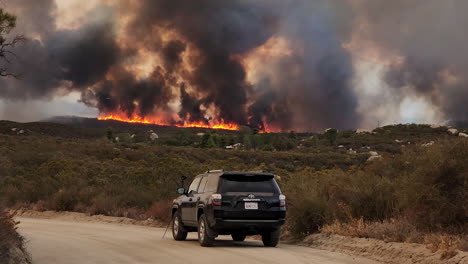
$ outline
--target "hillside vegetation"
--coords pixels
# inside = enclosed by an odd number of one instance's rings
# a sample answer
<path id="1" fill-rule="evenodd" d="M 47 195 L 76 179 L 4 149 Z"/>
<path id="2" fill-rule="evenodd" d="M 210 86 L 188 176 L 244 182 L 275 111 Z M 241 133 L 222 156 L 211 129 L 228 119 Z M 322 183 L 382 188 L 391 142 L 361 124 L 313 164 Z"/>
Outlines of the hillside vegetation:
<path id="1" fill-rule="evenodd" d="M 91 128 L 43 123 L 23 124 L 0 121 L 0 197 L 4 205 L 42 210 L 73 211 L 97 214 L 168 220 L 168 210 L 181 176 L 191 177 L 211 169 L 269 171 L 281 176 L 280 184 L 288 199 L 287 229 L 292 236 L 299 238 L 318 231 L 363 237 L 371 237 L 392 241 L 407 241 L 434 244 L 436 248 L 446 244 L 463 249 L 468 243 L 465 237 L 468 233 L 468 139 L 450 134 L 445 127 L 433 128 L 423 125 L 402 125 L 379 128 L 372 133 L 338 132 L 333 137 L 328 134 L 294 133 L 263 134 L 245 128 L 237 132 L 170 128 L 158 130 L 151 127 L 160 137 L 156 140 L 147 139 L 148 127 L 97 127 Z M 243 147 L 238 150 L 225 150 L 221 138 L 241 140 Z M 140 133 L 140 140 L 115 141 L 114 135 Z M 28 132 L 19 133 L 11 128 L 18 128 Z M 200 144 L 206 139 L 216 144 Z M 432 234 L 444 234 L 433 238 Z M 109 138 L 109 129 L 114 134 Z"/>

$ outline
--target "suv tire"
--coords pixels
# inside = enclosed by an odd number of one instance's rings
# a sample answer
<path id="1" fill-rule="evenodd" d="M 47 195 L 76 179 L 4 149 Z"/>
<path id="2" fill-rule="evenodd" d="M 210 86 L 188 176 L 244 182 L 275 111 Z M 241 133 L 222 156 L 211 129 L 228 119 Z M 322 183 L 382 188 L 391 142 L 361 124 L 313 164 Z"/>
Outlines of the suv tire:
<path id="1" fill-rule="evenodd" d="M 209 235 L 209 227 L 208 223 L 204 214 L 199 218 L 198 231 L 198 237 L 200 245 L 204 247 L 209 247 L 213 245 L 214 243 L 215 238 L 210 236 Z"/>
<path id="2" fill-rule="evenodd" d="M 246 237 L 247 236 L 239 233 L 232 233 L 231 235 L 233 240 L 236 241 L 241 242 L 245 240 Z"/>
<path id="3" fill-rule="evenodd" d="M 272 231 L 263 233 L 262 236 L 262 240 L 265 247 L 276 247 L 279 241 L 280 237 L 280 229 L 277 229 Z"/>
<path id="4" fill-rule="evenodd" d="M 172 230 L 173 238 L 177 241 L 181 241 L 186 240 L 188 233 L 183 226 L 180 215 L 177 211 L 174 214 L 172 221 Z"/>

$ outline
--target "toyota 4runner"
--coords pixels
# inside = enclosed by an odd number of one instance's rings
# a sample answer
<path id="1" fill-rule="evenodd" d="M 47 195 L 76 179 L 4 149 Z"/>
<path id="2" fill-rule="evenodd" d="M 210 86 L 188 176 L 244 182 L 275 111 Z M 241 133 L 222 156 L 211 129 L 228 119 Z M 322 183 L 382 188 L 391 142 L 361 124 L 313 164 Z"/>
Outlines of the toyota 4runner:
<path id="1" fill-rule="evenodd" d="M 247 235 L 261 235 L 263 244 L 268 247 L 274 247 L 278 244 L 280 236 L 280 227 L 285 223 L 286 205 L 285 196 L 281 192 L 273 174 L 267 173 L 245 172 L 226 172 L 217 170 L 196 176 L 187 190 L 180 188 L 176 191 L 182 195 L 174 200 L 172 210 L 172 233 L 175 240 L 185 240 L 188 232 L 198 232 L 198 240 L 202 246 L 212 246 L 216 237 L 220 235 L 231 235 L 234 241 L 244 241 Z"/>

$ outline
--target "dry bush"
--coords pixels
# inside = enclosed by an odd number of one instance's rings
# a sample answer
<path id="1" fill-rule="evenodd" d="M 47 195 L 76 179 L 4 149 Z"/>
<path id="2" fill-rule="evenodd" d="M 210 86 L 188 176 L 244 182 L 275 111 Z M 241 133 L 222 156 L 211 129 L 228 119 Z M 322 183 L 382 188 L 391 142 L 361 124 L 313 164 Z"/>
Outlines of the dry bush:
<path id="1" fill-rule="evenodd" d="M 99 195 L 93 199 L 92 204 L 89 208 L 88 211 L 89 214 L 94 215 L 102 214 L 103 215 L 113 215 L 113 214 L 117 209 L 117 205 L 115 199 L 113 199 L 113 197 L 108 196 L 104 194 Z"/>
<path id="2" fill-rule="evenodd" d="M 18 209 L 28 209 L 37 211 L 42 212 L 49 210 L 48 203 L 48 202 L 41 200 L 40 200 L 34 204 L 32 204 L 29 206 L 18 207 Z"/>
<path id="3" fill-rule="evenodd" d="M 403 242 L 424 244 L 432 252 L 441 254 L 441 259 L 448 259 L 454 257 L 459 252 L 456 250 L 468 251 L 468 238 L 455 235 L 432 233 L 424 233 L 417 231 L 414 225 L 403 219 L 398 219 L 380 222 L 366 222 L 361 218 L 357 219 L 351 219 L 347 222 L 334 221 L 333 223 L 324 225 L 320 230 L 322 232 L 326 234 L 331 234 L 354 237 L 371 238 L 382 240 L 388 242 Z"/>
<path id="4" fill-rule="evenodd" d="M 320 230 L 322 233 L 329 234 L 333 234 L 345 236 L 358 237 L 362 237 L 360 232 L 358 231 L 362 229 L 362 227 L 359 227 L 359 221 L 351 223 L 348 222 L 346 223 L 341 222 L 337 220 L 336 219 L 333 223 L 324 225 Z"/>
<path id="5" fill-rule="evenodd" d="M 460 239 L 459 246 L 458 245 L 459 250 L 463 251 L 468 252 L 468 236 L 464 236 L 464 237 Z"/>
<path id="6" fill-rule="evenodd" d="M 388 242 L 414 242 L 421 243 L 423 240 L 423 236 L 417 231 L 415 226 L 405 219 L 403 218 L 392 219 L 380 221 L 365 221 L 363 217 L 355 218 L 352 213 L 350 207 L 340 203 L 339 207 L 346 216 L 346 221 L 335 220 L 333 223 L 324 225 L 321 229 L 322 232 L 329 234 L 337 234 L 346 236 L 372 238 L 382 240 Z"/>
<path id="7" fill-rule="evenodd" d="M 347 236 L 379 239 L 388 242 L 422 242 L 422 235 L 418 232 L 416 230 L 414 226 L 404 220 L 387 220 L 380 222 L 365 222 L 362 217 L 358 219 L 352 219 L 345 223 L 337 221 L 335 221 L 322 227 L 321 231 L 328 234 L 335 234 Z"/>
<path id="8" fill-rule="evenodd" d="M 458 253 L 457 250 L 459 248 L 459 244 L 460 238 L 458 237 L 445 234 L 429 234 L 425 236 L 424 242 L 427 248 L 433 252 L 433 253 L 438 252 L 441 254 L 441 259 L 448 259 L 454 257 Z"/>
<path id="9" fill-rule="evenodd" d="M 130 208 L 117 208 L 113 211 L 111 211 L 109 215 L 119 217 L 124 217 L 139 220 L 143 220 L 145 217 L 144 210 L 137 208 L 134 207 Z"/>
<path id="10" fill-rule="evenodd" d="M 76 205 L 77 205 L 77 197 L 76 193 L 61 189 L 51 197 L 49 201 L 48 208 L 49 208 L 55 211 L 72 211 L 74 210 Z"/>
<path id="11" fill-rule="evenodd" d="M 172 200 L 164 200 L 160 201 L 154 202 L 152 206 L 146 211 L 145 215 L 149 218 L 155 219 L 165 223 L 169 222 L 171 219 Z"/>
<path id="12" fill-rule="evenodd" d="M 366 233 L 366 224 L 363 217 L 358 218 L 354 218 L 349 207 L 342 203 L 339 203 L 338 206 L 346 217 L 346 221 L 342 221 L 335 219 L 332 224 L 327 224 L 323 226 L 320 230 L 325 233 L 330 234 L 336 234 L 345 236 L 360 237 L 365 237 Z"/>
<path id="13" fill-rule="evenodd" d="M 407 221 L 402 219 L 392 219 L 379 222 L 374 222 L 366 224 L 365 231 L 365 237 L 378 239 L 383 240 L 387 242 L 409 242 L 410 239 L 413 242 L 422 242 L 422 236 L 417 232 L 415 227 Z"/>

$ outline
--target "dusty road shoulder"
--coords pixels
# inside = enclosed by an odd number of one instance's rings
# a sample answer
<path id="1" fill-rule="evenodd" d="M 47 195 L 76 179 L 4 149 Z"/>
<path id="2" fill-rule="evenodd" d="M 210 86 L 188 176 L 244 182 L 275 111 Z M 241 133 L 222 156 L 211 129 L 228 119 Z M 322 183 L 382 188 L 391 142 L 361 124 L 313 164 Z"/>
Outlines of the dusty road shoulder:
<path id="1" fill-rule="evenodd" d="M 413 263 L 436 264 L 442 263 L 447 264 L 468 264 L 468 253 L 457 251 L 455 256 L 446 259 L 438 252 L 432 252 L 423 245 L 411 243 L 402 243 L 386 242 L 374 239 L 347 237 L 336 235 L 315 234 L 308 237 L 302 242 L 298 244 L 315 248 L 344 253 L 367 258 L 386 263 L 399 264 Z"/>
<path id="2" fill-rule="evenodd" d="M 119 224 L 134 225 L 154 227 L 165 227 L 165 224 L 158 221 L 150 218 L 143 220 L 138 220 L 130 218 L 124 217 L 117 217 L 101 215 L 88 215 L 84 213 L 72 212 L 65 212 L 45 211 L 23 210 L 16 211 L 16 216 L 20 218 L 45 219 L 50 219 L 67 221 L 82 222 L 110 223 Z"/>

